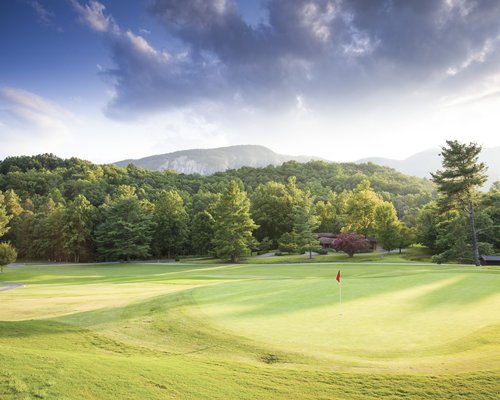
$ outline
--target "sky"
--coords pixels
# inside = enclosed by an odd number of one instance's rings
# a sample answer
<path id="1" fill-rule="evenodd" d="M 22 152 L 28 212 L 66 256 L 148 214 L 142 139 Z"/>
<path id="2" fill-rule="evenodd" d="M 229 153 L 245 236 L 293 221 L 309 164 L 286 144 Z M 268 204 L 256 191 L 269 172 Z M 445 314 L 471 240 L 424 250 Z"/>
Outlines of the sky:
<path id="1" fill-rule="evenodd" d="M 484 147 L 500 146 L 500 1 L 494 0 L 131 0 L 0 0 L 0 158 L 50 152 L 62 157 L 78 157 L 101 163 L 195 148 L 210 148 L 242 144 L 264 145 L 281 154 L 318 156 L 334 161 L 351 161 L 372 156 L 402 159 L 423 150 L 444 145 L 447 139 L 478 143 Z"/>

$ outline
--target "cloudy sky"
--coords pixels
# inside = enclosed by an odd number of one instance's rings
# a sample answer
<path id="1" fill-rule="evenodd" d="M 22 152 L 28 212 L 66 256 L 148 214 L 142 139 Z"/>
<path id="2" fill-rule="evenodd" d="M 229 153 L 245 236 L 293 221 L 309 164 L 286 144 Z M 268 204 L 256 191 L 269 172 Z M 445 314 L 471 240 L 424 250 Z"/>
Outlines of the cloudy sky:
<path id="1" fill-rule="evenodd" d="M 373 155 L 402 159 L 416 152 L 444 144 L 445 139 L 477 142 L 486 147 L 500 146 L 500 0 L 161 0 L 139 1 L 105 0 L 9 0 L 0 2 L 0 157 L 51 152 L 63 157 L 74 156 L 98 162 L 109 162 L 191 148 L 206 148 L 240 144 L 262 144 L 280 153 L 314 155 L 337 161 L 349 161 Z"/>

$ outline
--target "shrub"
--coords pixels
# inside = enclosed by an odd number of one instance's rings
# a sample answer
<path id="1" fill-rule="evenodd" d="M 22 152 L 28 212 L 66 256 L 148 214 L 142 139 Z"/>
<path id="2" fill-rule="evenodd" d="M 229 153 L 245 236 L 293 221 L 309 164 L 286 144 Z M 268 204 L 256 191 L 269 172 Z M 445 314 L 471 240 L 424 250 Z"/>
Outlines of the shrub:
<path id="1" fill-rule="evenodd" d="M 15 248 L 9 243 L 11 242 L 4 242 L 0 243 L 0 272 L 3 272 L 3 266 L 12 263 L 16 261 L 17 257 L 17 252 Z"/>

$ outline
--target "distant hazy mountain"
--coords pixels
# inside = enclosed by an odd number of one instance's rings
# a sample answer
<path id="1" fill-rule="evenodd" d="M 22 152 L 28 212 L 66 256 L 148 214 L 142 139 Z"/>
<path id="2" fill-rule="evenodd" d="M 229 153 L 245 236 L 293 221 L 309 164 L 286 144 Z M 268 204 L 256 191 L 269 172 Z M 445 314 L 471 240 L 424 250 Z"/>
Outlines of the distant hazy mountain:
<path id="1" fill-rule="evenodd" d="M 374 157 L 370 158 L 364 158 L 355 162 L 362 163 L 371 162 L 379 165 L 391 167 L 406 174 L 424 178 L 431 178 L 430 173 L 435 171 L 441 168 L 441 163 L 442 159 L 439 155 L 440 149 L 436 148 L 417 153 L 403 160 L 398 160 Z M 488 186 L 493 182 L 500 180 L 500 147 L 483 148 L 480 157 L 480 161 L 484 162 L 488 165 L 488 169 L 487 173 L 489 177 Z"/>
<path id="2" fill-rule="evenodd" d="M 280 165 L 284 162 L 294 160 L 300 162 L 306 162 L 312 160 L 318 160 L 321 158 L 309 156 L 291 156 L 278 154 L 263 146 L 253 145 L 239 145 L 226 147 L 210 149 L 196 149 L 179 151 L 165 154 L 155 155 L 135 160 L 130 159 L 117 162 L 114 164 L 125 168 L 130 163 L 148 170 L 156 170 L 160 171 L 168 169 L 187 174 L 196 173 L 203 175 L 207 175 L 226 170 L 239 168 L 244 166 L 253 167 L 264 167 L 270 165 Z"/>

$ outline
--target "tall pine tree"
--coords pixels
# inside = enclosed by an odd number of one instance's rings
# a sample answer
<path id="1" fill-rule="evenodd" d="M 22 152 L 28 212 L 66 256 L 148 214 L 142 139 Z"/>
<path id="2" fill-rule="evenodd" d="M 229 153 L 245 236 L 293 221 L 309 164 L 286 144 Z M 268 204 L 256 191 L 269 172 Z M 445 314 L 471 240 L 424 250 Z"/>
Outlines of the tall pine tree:
<path id="1" fill-rule="evenodd" d="M 472 248 L 473 259 L 476 266 L 480 266 L 479 253 L 479 249 L 475 224 L 475 207 L 478 200 L 478 189 L 486 182 L 487 178 L 485 172 L 487 168 L 485 164 L 477 160 L 482 148 L 475 143 L 464 144 L 454 140 L 448 140 L 442 148 L 442 169 L 432 174 L 432 179 L 436 184 L 441 195 L 441 200 L 440 204 L 443 210 L 455 209 L 466 213 L 468 219 L 469 231 Z"/>
<path id="2" fill-rule="evenodd" d="M 314 214 L 313 199 L 309 193 L 305 193 L 300 204 L 294 205 L 292 214 L 293 218 L 292 240 L 295 242 L 297 248 L 302 251 L 309 251 L 309 258 L 312 258 L 312 252 L 313 248 L 318 247 L 319 242 L 317 238 L 313 233 L 318 226 L 318 219 Z"/>
<path id="3" fill-rule="evenodd" d="M 241 256 L 249 251 L 249 247 L 254 240 L 252 233 L 257 227 L 250 215 L 250 203 L 245 192 L 242 192 L 236 181 L 231 181 L 214 207 L 213 216 L 215 221 L 214 238 L 213 242 L 218 256 L 230 258 L 231 262 L 238 262 Z"/>

